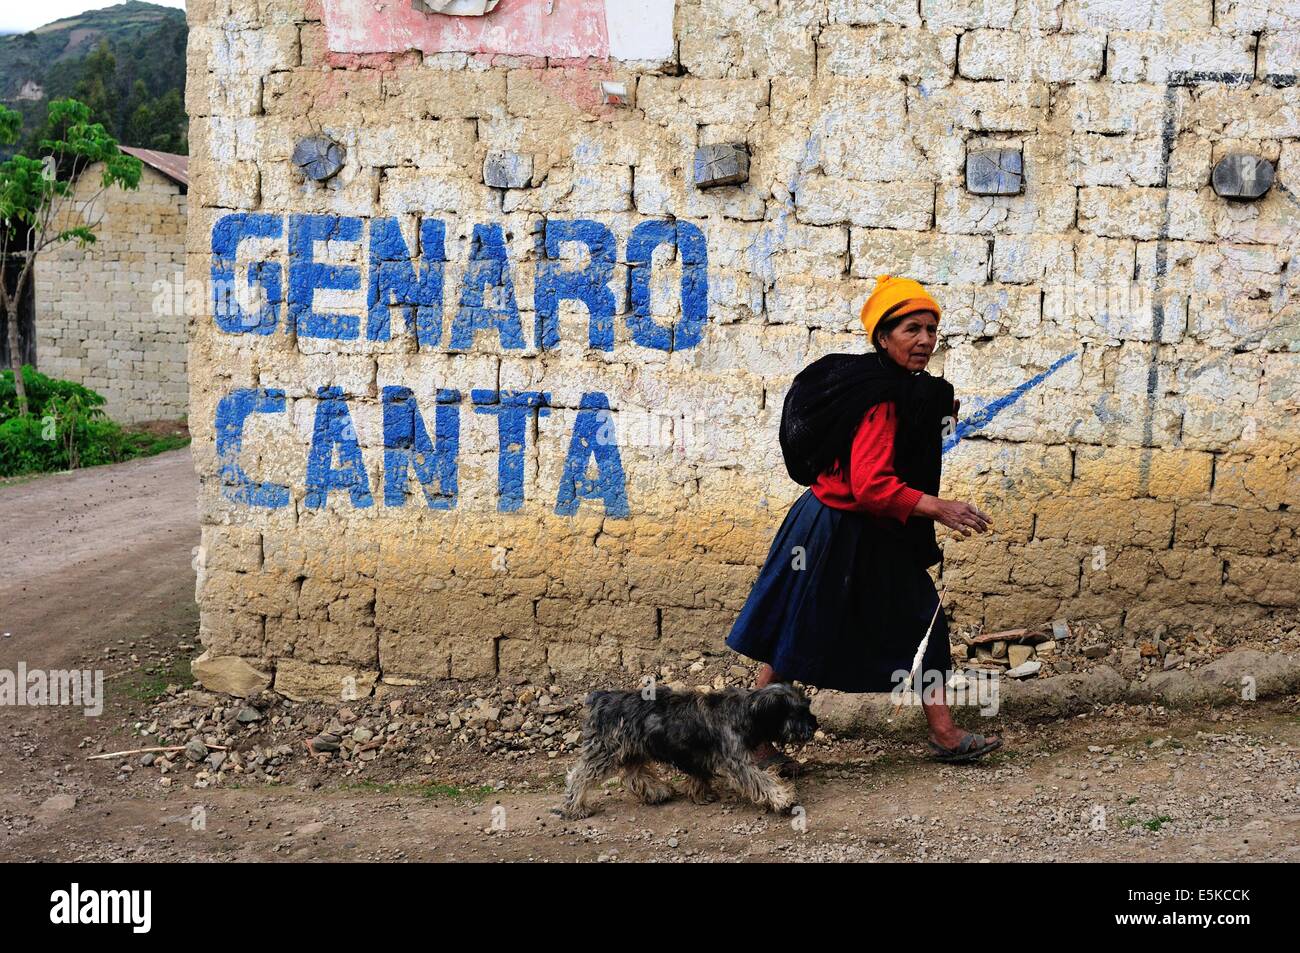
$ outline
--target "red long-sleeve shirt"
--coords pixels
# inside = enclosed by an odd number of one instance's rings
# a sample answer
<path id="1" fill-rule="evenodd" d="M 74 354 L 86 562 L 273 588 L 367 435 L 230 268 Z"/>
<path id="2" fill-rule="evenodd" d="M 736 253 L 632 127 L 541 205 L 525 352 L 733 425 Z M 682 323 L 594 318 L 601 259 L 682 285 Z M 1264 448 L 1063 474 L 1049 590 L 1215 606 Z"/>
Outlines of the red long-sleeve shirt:
<path id="1" fill-rule="evenodd" d="M 897 426 L 896 411 L 893 402 L 885 402 L 874 406 L 867 411 L 854 437 L 851 452 L 850 479 L 846 480 L 841 468 L 837 466 L 821 473 L 810 489 L 823 504 L 835 508 L 869 513 L 878 516 L 891 517 L 905 523 L 924 494 L 901 481 L 894 472 L 894 444 Z"/>

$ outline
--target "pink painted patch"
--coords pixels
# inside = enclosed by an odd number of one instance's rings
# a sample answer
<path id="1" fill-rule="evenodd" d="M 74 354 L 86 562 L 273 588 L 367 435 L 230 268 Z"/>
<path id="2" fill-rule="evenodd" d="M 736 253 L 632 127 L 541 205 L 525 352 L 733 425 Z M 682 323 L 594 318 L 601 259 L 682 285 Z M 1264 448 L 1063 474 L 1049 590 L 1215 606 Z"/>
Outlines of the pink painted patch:
<path id="1" fill-rule="evenodd" d="M 587 61 L 572 61 L 567 65 L 557 64 L 553 59 L 546 68 L 539 68 L 533 72 L 542 88 L 552 95 L 586 114 L 599 117 L 609 117 L 619 112 L 620 107 L 606 104 L 600 86 L 601 80 L 614 78 L 615 74 L 611 71 L 607 63 L 593 60 Z"/>
<path id="2" fill-rule="evenodd" d="M 423 13 L 412 9 L 409 0 L 322 0 L 327 40 L 331 52 L 347 54 L 390 53 L 416 49 L 426 53 L 457 52 L 574 58 L 609 57 L 609 41 L 605 15 L 605 0 L 555 0 L 551 14 L 546 13 L 546 0 L 502 0 L 492 12 L 476 18 Z"/>

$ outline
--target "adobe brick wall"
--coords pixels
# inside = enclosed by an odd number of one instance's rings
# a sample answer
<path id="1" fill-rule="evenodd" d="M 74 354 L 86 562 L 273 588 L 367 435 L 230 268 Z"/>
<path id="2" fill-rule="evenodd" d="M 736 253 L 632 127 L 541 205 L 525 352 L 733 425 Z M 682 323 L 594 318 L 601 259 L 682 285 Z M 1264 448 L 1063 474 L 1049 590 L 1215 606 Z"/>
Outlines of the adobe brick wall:
<path id="1" fill-rule="evenodd" d="M 95 243 L 81 249 L 73 243 L 55 246 L 41 255 L 36 264 L 36 300 L 37 362 L 42 373 L 84 384 L 105 396 L 107 415 L 121 422 L 179 418 L 187 414 L 189 389 L 186 372 L 187 320 L 183 295 L 177 291 L 184 270 L 187 198 L 176 183 L 145 165 L 138 190 L 105 190 L 95 210 L 102 213 Z M 78 195 L 88 197 L 99 189 L 100 167 L 90 167 L 77 182 Z M 159 293 L 168 288 L 160 307 Z"/>
<path id="2" fill-rule="evenodd" d="M 865 348 L 856 313 L 879 273 L 908 274 L 930 284 L 946 310 L 933 369 L 954 383 L 971 430 L 945 457 L 945 495 L 973 500 L 994 514 L 996 534 L 965 540 L 944 533 L 942 574 L 954 623 L 1005 627 L 1057 618 L 1097 618 L 1139 629 L 1225 625 L 1296 611 L 1300 581 L 1300 323 L 1292 290 L 1300 167 L 1300 4 L 1217 0 L 905 2 L 707 0 L 676 5 L 677 52 L 668 63 L 571 62 L 455 53 L 330 54 L 320 4 L 288 0 L 195 0 L 189 5 L 192 204 L 187 277 L 207 281 L 216 262 L 241 281 L 250 262 L 275 265 L 269 334 L 203 318 L 191 335 L 191 420 L 202 487 L 201 633 L 210 658 L 229 660 L 217 684 L 241 666 L 302 697 L 416 679 L 645 666 L 686 649 L 719 648 L 797 488 L 783 473 L 775 428 L 791 374 L 824 353 Z M 422 237 L 444 280 L 442 303 L 420 342 L 395 308 L 388 331 L 371 336 L 372 242 L 395 221 L 408 267 L 424 222 L 444 225 Z M 539 275 L 584 268 L 607 252 L 546 243 L 573 220 L 609 229 L 614 346 L 591 348 L 587 305 L 561 302 L 556 346 L 538 347 Z M 406 459 L 412 416 L 390 388 L 408 387 L 431 440 L 443 412 L 459 429 L 454 503 L 438 481 L 427 498 Z M 963 186 L 966 151 L 986 146 L 1023 148 L 1026 186 L 1018 197 L 975 197 Z M 1275 162 L 1278 183 L 1260 202 L 1230 204 L 1208 186 L 1213 162 L 1235 150 Z M 697 145 L 746 142 L 753 162 L 748 184 L 701 192 L 691 184 Z M 608 469 L 577 485 L 566 467 L 597 417 L 616 434 L 627 512 Z M 698 342 L 666 351 L 634 333 L 646 308 L 628 287 L 649 287 L 650 317 L 666 327 L 707 293 L 707 319 Z M 344 169 L 323 185 L 306 179 L 289 162 L 296 141 L 321 132 L 347 147 Z M 481 171 L 490 150 L 532 158 L 529 188 L 490 189 Z M 630 250 L 659 220 L 679 223 L 646 266 Z M 519 325 L 505 308 L 493 238 L 504 238 Z M 308 336 L 313 311 L 346 316 L 342 337 Z M 509 409 L 496 393 L 546 392 L 546 408 Z M 600 104 L 600 79 L 626 82 L 629 108 Z M 690 264 L 695 235 L 707 246 L 707 292 Z M 385 497 L 391 453 L 408 477 Z M 611 424 L 583 400 L 596 393 L 609 401 Z M 345 468 L 359 452 L 365 485 Z M 460 339 L 475 321 L 499 322 Z M 330 276 L 357 290 L 326 290 Z"/>

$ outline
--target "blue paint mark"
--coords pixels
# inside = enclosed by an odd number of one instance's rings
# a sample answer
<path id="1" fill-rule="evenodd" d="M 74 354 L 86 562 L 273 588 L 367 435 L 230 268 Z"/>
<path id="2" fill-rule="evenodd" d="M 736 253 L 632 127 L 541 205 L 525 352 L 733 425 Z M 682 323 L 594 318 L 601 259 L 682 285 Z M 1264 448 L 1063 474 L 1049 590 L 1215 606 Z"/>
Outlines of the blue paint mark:
<path id="1" fill-rule="evenodd" d="M 700 342 L 708 314 L 707 242 L 701 230 L 694 224 L 678 221 L 646 221 L 637 225 L 629 239 L 626 259 L 631 267 L 630 284 L 630 313 L 628 319 L 632 340 L 642 346 L 664 351 L 683 350 L 696 346 Z M 651 314 L 651 279 L 653 254 L 658 245 L 673 243 L 681 260 L 681 320 L 671 328 L 657 324 Z"/>
<path id="2" fill-rule="evenodd" d="M 211 271 L 216 324 L 227 333 L 269 335 L 279 326 L 280 306 L 287 293 L 288 315 L 284 328 L 303 337 L 355 341 L 360 335 L 360 315 L 318 312 L 313 308 L 316 290 L 360 291 L 362 267 L 330 264 L 314 259 L 317 241 L 361 242 L 369 221 L 365 338 L 370 341 L 390 341 L 392 308 L 401 311 L 420 348 L 434 348 L 442 342 L 446 261 L 446 223 L 435 218 L 421 221 L 419 257 L 414 259 L 395 217 L 371 219 L 299 213 L 288 218 L 288 273 L 278 261 L 252 262 L 247 277 L 249 288 L 258 292 L 256 312 L 247 314 L 234 292 L 237 249 L 245 239 L 282 239 L 286 229 L 283 215 L 235 213 L 221 217 L 213 227 Z M 634 344 L 661 351 L 685 350 L 699 345 L 708 319 L 708 247 L 704 232 L 693 223 L 671 220 L 647 220 L 635 226 L 628 242 L 629 329 Z M 563 300 L 583 301 L 589 311 L 589 348 L 608 351 L 614 348 L 615 272 L 619 260 L 617 241 L 609 227 L 591 220 L 549 221 L 541 237 L 534 291 L 537 348 L 551 349 L 559 345 L 558 313 Z M 521 351 L 525 345 L 503 224 L 476 224 L 447 347 L 453 351 L 472 350 L 478 330 L 497 330 L 502 348 Z M 654 250 L 671 242 L 681 263 L 681 319 L 670 327 L 654 322 L 651 305 Z M 559 268 L 560 246 L 567 241 L 586 244 L 591 260 L 577 272 Z M 788 227 L 789 209 L 781 209 L 777 236 L 764 231 L 753 247 L 761 253 L 765 242 L 780 244 Z"/>
<path id="3" fill-rule="evenodd" d="M 608 517 L 625 518 L 629 516 L 625 475 L 614 434 L 607 396 L 599 392 L 583 394 L 560 484 L 555 510 L 557 515 L 570 516 L 575 515 L 582 500 L 602 500 Z M 597 471 L 594 477 L 587 477 L 588 463 L 593 457 Z"/>
<path id="4" fill-rule="evenodd" d="M 437 347 L 442 337 L 445 261 L 445 222 L 437 219 L 424 219 L 420 227 L 421 265 L 415 265 L 396 218 L 373 219 L 370 226 L 370 269 L 369 273 L 367 341 L 387 341 L 390 337 L 390 306 L 399 305 L 404 313 L 408 330 L 414 330 L 419 347 Z"/>
<path id="5" fill-rule="evenodd" d="M 235 267 L 238 247 L 244 239 L 280 239 L 283 233 L 283 220 L 280 215 L 235 213 L 223 216 L 214 224 L 211 237 L 211 276 L 214 316 L 217 327 L 228 333 L 272 334 L 278 323 L 282 284 L 282 268 L 279 263 L 262 261 L 250 264 L 247 278 L 249 290 L 256 289 L 261 299 L 261 307 L 252 314 L 243 311 L 235 287 Z"/>
<path id="6" fill-rule="evenodd" d="M 468 350 L 473 347 L 475 334 L 480 329 L 497 329 L 503 348 L 514 350 L 523 349 L 525 345 L 513 284 L 504 233 L 501 224 L 475 224 L 472 234 L 469 261 L 461 292 L 460 305 L 451 330 L 450 345 L 451 350 Z M 488 288 L 495 289 L 496 305 L 489 305 L 486 301 Z"/>
<path id="7" fill-rule="evenodd" d="M 319 313 L 313 309 L 314 294 L 317 289 L 352 291 L 360 289 L 360 269 L 355 266 L 331 265 L 315 261 L 314 246 L 316 241 L 334 241 L 353 242 L 361 239 L 363 225 L 361 218 L 324 215 L 294 214 L 289 219 L 289 250 L 290 254 L 288 300 L 290 321 L 298 336 L 339 340 L 356 340 L 359 332 L 359 318 L 354 315 Z"/>
<path id="8" fill-rule="evenodd" d="M 289 487 L 279 484 L 253 482 L 238 463 L 245 421 L 252 413 L 283 413 L 286 405 L 284 391 L 279 389 L 244 388 L 235 390 L 220 400 L 215 415 L 216 453 L 220 462 L 220 474 L 226 498 L 245 505 L 275 509 L 286 506 L 290 498 Z"/>
<path id="9" fill-rule="evenodd" d="M 496 414 L 498 418 L 499 451 L 498 456 L 498 512 L 515 512 L 521 507 L 524 499 L 524 455 L 527 422 L 533 417 L 534 408 L 540 417 L 549 414 L 550 393 L 522 391 L 498 391 L 487 389 L 475 389 L 470 392 L 476 413 Z"/>
<path id="10" fill-rule="evenodd" d="M 353 423 L 341 388 L 333 386 L 318 388 L 318 402 L 307 464 L 305 506 L 314 509 L 325 507 L 331 490 L 347 490 L 354 508 L 367 508 L 373 504 L 369 483 Z M 333 467 L 336 447 L 340 466 Z"/>
<path id="11" fill-rule="evenodd" d="M 996 322 L 1001 316 L 1009 303 L 1009 295 L 1005 290 L 1001 290 L 989 301 L 989 310 L 988 314 L 990 322 Z"/>
<path id="12" fill-rule="evenodd" d="M 384 500 L 387 507 L 400 507 L 405 504 L 409 468 L 413 466 L 429 508 L 443 510 L 455 508 L 458 494 L 459 406 L 461 394 L 455 389 L 438 389 L 436 394 L 435 439 L 431 441 L 411 388 L 387 385 L 382 391 L 384 439 Z"/>
<path id="13" fill-rule="evenodd" d="M 990 402 L 959 423 L 954 434 L 945 440 L 942 453 L 947 453 L 969 434 L 983 428 L 999 413 L 1016 402 L 1028 391 L 1039 384 L 1061 367 L 1079 355 L 1075 352 L 1065 355 L 1052 364 L 1048 369 L 1020 385 L 1007 394 Z"/>
<path id="14" fill-rule="evenodd" d="M 557 347 L 560 339 L 558 321 L 559 303 L 564 300 L 580 300 L 587 306 L 589 314 L 589 344 L 591 348 L 608 351 L 614 348 L 614 328 L 613 319 L 616 303 L 610 285 L 617 257 L 616 241 L 609 228 L 595 221 L 579 220 L 575 221 L 548 221 L 545 227 L 544 254 L 535 279 L 536 340 L 539 350 Z M 580 271 L 562 271 L 555 260 L 559 257 L 561 243 L 580 242 L 587 246 L 590 258 L 588 266 Z"/>

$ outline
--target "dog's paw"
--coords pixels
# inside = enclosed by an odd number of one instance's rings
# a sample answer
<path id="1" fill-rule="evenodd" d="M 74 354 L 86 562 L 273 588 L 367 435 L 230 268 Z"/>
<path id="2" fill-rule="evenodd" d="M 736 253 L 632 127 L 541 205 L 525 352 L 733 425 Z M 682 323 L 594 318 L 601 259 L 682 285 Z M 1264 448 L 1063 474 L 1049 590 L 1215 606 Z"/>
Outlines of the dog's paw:
<path id="1" fill-rule="evenodd" d="M 563 819 L 569 821 L 581 820 L 590 817 L 594 812 L 591 808 L 573 809 L 552 808 L 550 813 Z"/>
<path id="2" fill-rule="evenodd" d="M 655 805 L 664 803 L 674 798 L 675 792 L 671 786 L 665 785 L 648 785 L 637 792 L 642 802 L 648 805 Z"/>
<path id="3" fill-rule="evenodd" d="M 708 783 L 690 779 L 686 791 L 687 795 L 694 804 L 705 805 L 716 802 L 718 798 Z"/>
<path id="4" fill-rule="evenodd" d="M 796 793 L 793 787 L 782 785 L 771 794 L 769 801 L 769 809 L 778 814 L 786 814 L 792 809 L 797 799 Z"/>
<path id="5" fill-rule="evenodd" d="M 637 800 L 646 805 L 655 805 L 663 803 L 674 797 L 675 792 L 671 785 L 644 768 L 629 768 L 623 775 L 624 786 Z"/>

